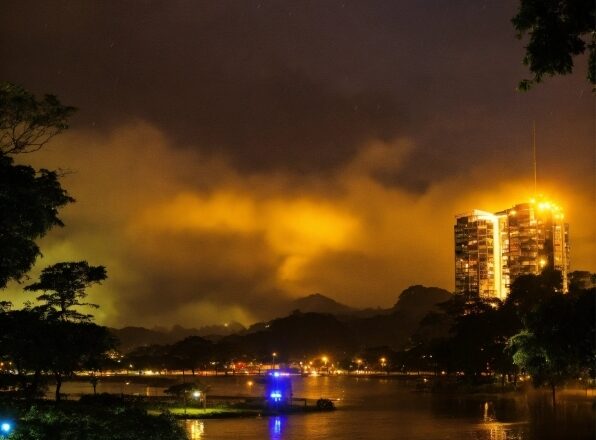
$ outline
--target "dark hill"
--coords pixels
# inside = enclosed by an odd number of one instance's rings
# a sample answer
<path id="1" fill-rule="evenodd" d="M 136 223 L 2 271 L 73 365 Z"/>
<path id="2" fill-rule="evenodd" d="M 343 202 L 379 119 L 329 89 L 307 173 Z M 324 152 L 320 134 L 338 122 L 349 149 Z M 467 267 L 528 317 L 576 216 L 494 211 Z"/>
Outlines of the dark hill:
<path id="1" fill-rule="evenodd" d="M 365 347 L 384 346 L 395 348 L 402 348 L 407 345 L 419 326 L 421 320 L 439 304 L 450 299 L 452 295 L 444 289 L 415 285 L 407 288 L 400 295 L 395 305 L 389 309 L 375 309 L 357 310 L 320 294 L 314 294 L 291 302 L 291 308 L 294 312 L 285 317 L 254 324 L 247 330 L 239 324 L 231 324 L 227 326 L 211 326 L 198 329 L 186 329 L 177 325 L 170 330 L 160 329 L 150 330 L 138 327 L 129 327 L 112 331 L 121 342 L 121 350 L 125 352 L 135 347 L 154 344 L 171 344 L 190 336 L 201 336 L 214 341 L 221 341 L 221 346 L 224 351 L 239 353 L 267 355 L 274 351 L 285 353 L 284 356 L 299 356 L 321 352 L 344 352 Z"/>
<path id="2" fill-rule="evenodd" d="M 429 312 L 438 304 L 449 300 L 453 295 L 447 290 L 435 287 L 427 287 L 420 285 L 414 285 L 409 287 L 402 292 L 393 308 L 394 312 L 400 312 L 421 318 L 425 316 Z"/>
<path id="3" fill-rule="evenodd" d="M 330 298 L 319 293 L 315 293 L 295 300 L 291 302 L 291 311 L 298 310 L 304 313 L 316 313 L 340 315 L 341 314 L 349 314 L 355 312 L 356 310 L 346 305 L 340 303 Z"/>
<path id="4" fill-rule="evenodd" d="M 356 341 L 349 326 L 339 320 L 331 314 L 307 313 L 296 312 L 286 317 L 273 320 L 257 331 L 240 335 L 235 335 L 224 338 L 219 342 L 231 352 L 250 354 L 256 354 L 266 358 L 274 352 L 279 352 L 281 361 L 289 357 L 296 359 L 316 353 L 324 353 L 333 354 L 349 352 L 356 348 Z"/>
<path id="5" fill-rule="evenodd" d="M 160 328 L 149 329 L 142 327 L 126 327 L 119 329 L 110 328 L 110 332 L 120 341 L 119 348 L 122 352 L 127 352 L 134 348 L 142 346 L 170 344 L 184 339 L 188 337 L 199 336 L 211 340 L 217 340 L 224 336 L 237 333 L 245 330 L 244 326 L 236 322 L 232 322 L 226 325 L 216 325 L 206 326 L 199 328 L 186 328 L 176 325 L 170 329 Z"/>
<path id="6" fill-rule="evenodd" d="M 430 312 L 434 310 L 437 305 L 450 299 L 453 295 L 446 290 L 434 287 L 426 287 L 419 285 L 407 287 L 401 294 L 397 302 L 392 309 L 386 310 L 375 316 L 368 316 L 351 320 L 350 324 L 360 343 L 366 346 L 386 346 L 398 349 L 405 347 L 418 328 L 422 319 Z"/>

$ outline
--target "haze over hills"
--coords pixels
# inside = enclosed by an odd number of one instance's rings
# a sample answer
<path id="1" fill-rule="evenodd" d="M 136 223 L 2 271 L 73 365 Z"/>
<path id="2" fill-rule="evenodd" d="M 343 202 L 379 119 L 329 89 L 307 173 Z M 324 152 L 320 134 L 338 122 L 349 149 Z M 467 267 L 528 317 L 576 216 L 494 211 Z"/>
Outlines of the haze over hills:
<path id="1" fill-rule="evenodd" d="M 340 303 L 326 296 L 319 293 L 315 293 L 304 297 L 293 300 L 290 304 L 292 309 L 288 312 L 299 310 L 304 313 L 325 313 L 337 315 L 350 314 L 358 310 Z"/>
<path id="2" fill-rule="evenodd" d="M 199 336 L 211 340 L 218 340 L 225 336 L 244 331 L 246 329 L 243 325 L 236 322 L 231 322 L 223 325 L 215 325 L 205 326 L 198 328 L 186 328 L 176 325 L 169 329 L 161 327 L 156 327 L 149 329 L 142 327 L 126 327 L 118 329 L 112 328 L 110 330 L 113 335 L 120 341 L 119 349 L 125 352 L 135 347 L 156 344 L 170 344 L 191 336 Z"/>
<path id="3" fill-rule="evenodd" d="M 250 346 L 269 346 L 295 344 L 294 350 L 300 351 L 309 347 L 298 347 L 298 340 L 304 341 L 304 335 L 314 332 L 329 343 L 343 345 L 347 342 L 375 346 L 383 345 L 397 347 L 406 343 L 418 326 L 422 318 L 438 304 L 448 300 L 452 293 L 440 288 L 417 285 L 409 287 L 402 292 L 394 306 L 388 309 L 357 309 L 340 303 L 328 297 L 318 293 L 291 301 L 287 306 L 288 316 L 254 324 L 247 329 L 239 323 L 229 323 L 225 325 L 215 325 L 188 329 L 178 326 L 169 329 L 160 328 L 148 329 L 140 327 L 127 327 L 120 329 L 112 329 L 112 333 L 121 341 L 120 349 L 125 352 L 135 347 L 154 344 L 171 344 L 190 336 L 198 336 L 215 341 L 220 341 L 234 345 L 241 342 Z M 290 336 L 277 335 L 280 333 L 295 332 L 303 336 L 295 340 Z"/>

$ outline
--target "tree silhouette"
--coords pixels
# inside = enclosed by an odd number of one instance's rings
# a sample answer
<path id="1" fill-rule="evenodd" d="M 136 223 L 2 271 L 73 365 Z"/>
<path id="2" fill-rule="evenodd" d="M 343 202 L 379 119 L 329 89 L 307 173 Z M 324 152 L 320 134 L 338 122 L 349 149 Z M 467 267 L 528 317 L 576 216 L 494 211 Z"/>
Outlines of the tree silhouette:
<path id="1" fill-rule="evenodd" d="M 22 87 L 8 82 L 0 83 L 0 153 L 5 155 L 12 154 L 28 153 L 39 150 L 53 137 L 68 128 L 68 120 L 76 110 L 73 106 L 63 106 L 55 95 L 45 95 L 42 99 L 38 99 Z"/>
<path id="2" fill-rule="evenodd" d="M 48 351 L 52 354 L 47 369 L 53 374 L 56 383 L 55 394 L 56 401 L 61 401 L 60 391 L 63 380 L 72 376 L 75 372 L 96 364 L 104 357 L 106 352 L 114 347 L 114 341 L 107 328 L 88 322 L 74 322 L 59 320 L 51 320 L 45 322 L 45 330 L 47 334 Z"/>
<path id="3" fill-rule="evenodd" d="M 35 241 L 43 236 L 54 226 L 64 226 L 58 215 L 58 209 L 74 201 L 60 185 L 57 173 L 43 169 L 38 171 L 29 166 L 21 165 L 15 165 L 12 158 L 0 154 L 0 222 L 0 288 L 4 288 L 10 279 L 18 281 L 29 271 L 40 254 L 40 250 Z"/>
<path id="4" fill-rule="evenodd" d="M 87 295 L 85 289 L 104 280 L 108 277 L 104 266 L 91 266 L 85 261 L 79 262 L 66 262 L 58 263 L 43 269 L 38 282 L 25 287 L 29 291 L 40 291 L 45 292 L 36 299 L 43 302 L 43 306 L 49 315 L 54 316 L 63 321 L 89 321 L 93 315 L 79 313 L 74 307 L 87 306 L 98 308 L 96 304 L 82 302 Z"/>
<path id="5" fill-rule="evenodd" d="M 551 388 L 554 405 L 556 397 L 556 388 L 570 379 L 576 378 L 583 374 L 594 373 L 594 366 L 596 362 L 595 330 L 596 320 L 595 312 L 596 304 L 596 290 L 592 288 L 569 294 L 558 293 L 542 300 L 523 318 L 524 328 L 510 339 L 509 346 L 515 363 L 529 373 L 536 386 L 547 385 Z"/>
<path id="6" fill-rule="evenodd" d="M 67 120 L 76 109 L 61 104 L 55 96 L 47 95 L 40 101 L 21 87 L 8 83 L 0 83 L 0 213 L 0 290 L 11 280 L 19 281 L 29 271 L 40 254 L 40 249 L 34 241 L 44 236 L 53 226 L 64 226 L 58 216 L 58 209 L 74 201 L 61 186 L 56 172 L 43 169 L 38 171 L 27 165 L 15 165 L 10 155 L 32 152 L 39 149 L 54 136 L 67 128 Z"/>
<path id="7" fill-rule="evenodd" d="M 594 0 L 521 0 L 517 14 L 512 20 L 519 39 L 525 34 L 529 34 L 529 41 L 523 61 L 529 68 L 533 75 L 533 79 L 523 79 L 518 86 L 522 90 L 528 90 L 534 85 L 541 82 L 544 76 L 564 75 L 572 72 L 574 68 L 574 57 L 588 51 L 588 68 L 587 77 L 593 88 L 596 87 L 596 20 Z"/>

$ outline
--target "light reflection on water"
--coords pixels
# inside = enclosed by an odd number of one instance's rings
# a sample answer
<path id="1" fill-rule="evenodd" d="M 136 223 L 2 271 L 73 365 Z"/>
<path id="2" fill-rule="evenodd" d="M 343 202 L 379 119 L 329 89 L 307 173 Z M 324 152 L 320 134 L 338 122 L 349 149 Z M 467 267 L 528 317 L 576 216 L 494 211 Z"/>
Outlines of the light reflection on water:
<path id="1" fill-rule="evenodd" d="M 315 440 L 345 439 L 356 440 L 376 439 L 391 440 L 525 440 L 584 439 L 595 440 L 594 410 L 590 401 L 561 397 L 557 411 L 553 413 L 548 396 L 540 394 L 468 395 L 433 394 L 412 392 L 411 388 L 398 381 L 336 377 L 321 377 L 317 378 L 297 378 L 294 383 L 294 395 L 310 398 L 328 397 L 338 399 L 338 412 L 246 419 L 206 420 L 201 439 L 292 440 L 302 439 Z"/>
<path id="2" fill-rule="evenodd" d="M 188 420 L 184 422 L 185 428 L 191 440 L 200 440 L 204 438 L 204 431 L 205 433 L 204 422 L 201 420 Z"/>
<path id="3" fill-rule="evenodd" d="M 265 439 L 274 440 L 364 440 L 371 439 L 394 440 L 574 440 L 596 440 L 595 411 L 590 400 L 569 393 L 567 397 L 561 396 L 555 413 L 547 395 L 521 394 L 491 395 L 453 395 L 420 393 L 412 392 L 410 387 L 396 380 L 381 380 L 366 378 L 331 377 L 297 378 L 293 381 L 294 395 L 311 399 L 322 397 L 341 399 L 335 412 L 259 418 L 192 420 L 184 423 L 191 440 L 261 440 Z M 249 387 L 254 396 L 264 392 L 257 382 L 251 387 L 246 386 L 247 377 L 205 378 L 212 389 L 212 395 L 233 395 L 246 394 Z M 148 389 L 143 385 L 130 383 L 130 393 L 157 395 L 161 393 L 163 388 L 153 386 Z M 123 385 L 104 382 L 97 391 L 119 392 Z M 67 392 L 74 392 L 88 384 L 66 383 Z"/>
<path id="4" fill-rule="evenodd" d="M 388 432 L 377 425 L 367 424 L 366 420 L 362 420 L 363 429 L 348 431 L 340 424 L 333 426 L 316 419 L 316 415 L 300 416 L 295 415 L 288 417 L 271 416 L 260 419 L 212 420 L 203 421 L 195 420 L 184 422 L 190 440 L 223 439 L 262 439 L 277 440 L 300 439 L 375 439 L 426 440 L 430 439 L 477 440 L 523 440 L 527 438 L 523 425 L 492 422 L 471 426 L 462 425 L 458 428 L 451 426 L 418 426 L 414 425 L 406 428 L 395 426 L 385 427 L 394 431 Z M 306 419 L 310 419 L 308 423 L 304 423 Z"/>
<path id="5" fill-rule="evenodd" d="M 271 440 L 279 440 L 283 438 L 282 433 L 282 428 L 285 421 L 286 417 L 278 416 L 269 417 L 269 436 Z"/>

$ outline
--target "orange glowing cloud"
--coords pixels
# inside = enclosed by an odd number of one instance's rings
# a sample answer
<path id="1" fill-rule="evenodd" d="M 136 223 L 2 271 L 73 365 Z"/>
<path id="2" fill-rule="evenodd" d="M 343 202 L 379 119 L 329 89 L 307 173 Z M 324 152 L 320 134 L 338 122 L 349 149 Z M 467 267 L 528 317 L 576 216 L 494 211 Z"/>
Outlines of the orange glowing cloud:
<path id="1" fill-rule="evenodd" d="M 420 194 L 378 180 L 377 173 L 401 168 L 413 144 L 406 140 L 389 143 L 372 142 L 336 172 L 314 176 L 277 172 L 243 174 L 231 167 L 224 158 L 172 147 L 163 134 L 145 123 L 120 128 L 104 138 L 80 132 L 68 133 L 48 149 L 32 157 L 39 166 L 77 170 L 65 176 L 64 184 L 79 201 L 62 212 L 67 228 L 52 231 L 41 244 L 45 258 L 39 261 L 35 271 L 52 262 L 76 258 L 107 266 L 109 278 L 103 285 L 92 288 L 90 301 L 102 305 L 97 314 L 101 322 L 113 325 L 131 324 L 152 325 L 182 324 L 195 326 L 236 319 L 246 324 L 275 315 L 281 301 L 319 291 L 354 306 L 388 306 L 395 302 L 400 291 L 414 283 L 453 289 L 453 223 L 455 214 L 475 208 L 498 211 L 530 197 L 531 179 L 511 175 L 505 166 L 480 164 L 460 175 L 435 182 Z M 571 226 L 572 268 L 595 271 L 593 225 L 594 214 L 588 196 L 570 186 L 543 181 L 542 190 L 561 205 Z M 19 286 L 12 286 L 8 296 L 17 302 L 26 299 Z"/>

